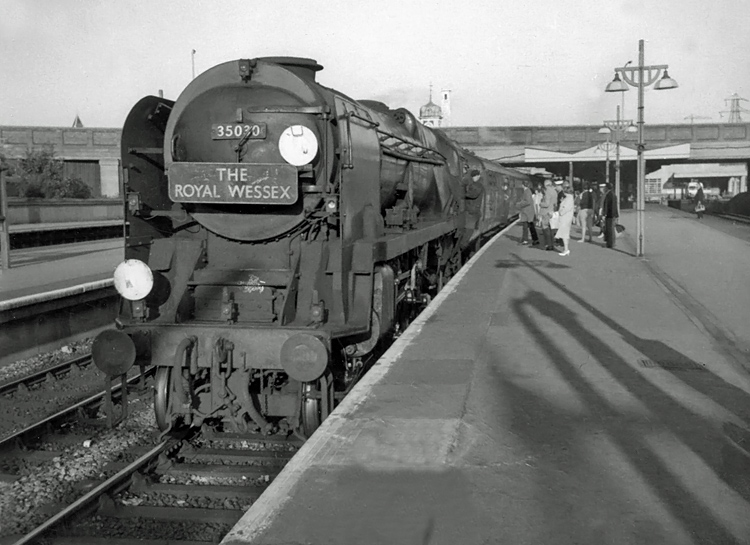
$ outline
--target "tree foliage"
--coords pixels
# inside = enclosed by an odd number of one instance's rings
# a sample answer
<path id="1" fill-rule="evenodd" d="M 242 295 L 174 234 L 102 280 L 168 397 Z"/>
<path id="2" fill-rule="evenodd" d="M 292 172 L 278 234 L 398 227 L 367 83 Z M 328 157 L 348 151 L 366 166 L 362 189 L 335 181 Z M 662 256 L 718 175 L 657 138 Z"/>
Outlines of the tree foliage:
<path id="1" fill-rule="evenodd" d="M 53 148 L 46 147 L 40 150 L 27 149 L 25 157 L 19 160 L 19 171 L 21 183 L 21 194 L 28 198 L 90 198 L 92 194 L 92 189 L 77 177 L 63 177 L 63 161 L 55 157 Z"/>
<path id="2" fill-rule="evenodd" d="M 74 198 L 84 199 L 92 197 L 92 191 L 90 187 L 84 183 L 82 179 L 78 177 L 67 177 L 62 180 L 56 181 L 51 181 L 47 183 L 44 189 L 45 197 L 50 198 Z"/>

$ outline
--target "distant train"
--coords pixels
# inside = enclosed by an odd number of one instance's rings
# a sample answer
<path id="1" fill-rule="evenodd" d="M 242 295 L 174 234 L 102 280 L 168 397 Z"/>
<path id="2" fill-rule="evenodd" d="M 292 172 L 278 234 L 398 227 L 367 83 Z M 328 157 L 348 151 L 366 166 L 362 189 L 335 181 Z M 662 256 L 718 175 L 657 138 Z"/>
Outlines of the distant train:
<path id="1" fill-rule="evenodd" d="M 115 285 L 123 298 L 116 330 L 103 333 L 95 342 L 97 364 L 104 369 L 121 371 L 136 362 L 157 365 L 155 413 L 159 427 L 210 424 L 230 430 L 295 430 L 308 437 L 359 378 L 384 342 L 397 335 L 459 268 L 481 238 L 507 225 L 525 174 L 475 157 L 438 131 L 424 127 L 410 112 L 370 100 L 357 101 L 315 82 L 315 73 L 323 68 L 310 58 L 279 57 L 235 60 L 221 64 L 195 78 L 175 102 L 152 96 L 141 99 L 128 115 L 121 138 L 126 198 L 126 260 L 115 272 Z"/>

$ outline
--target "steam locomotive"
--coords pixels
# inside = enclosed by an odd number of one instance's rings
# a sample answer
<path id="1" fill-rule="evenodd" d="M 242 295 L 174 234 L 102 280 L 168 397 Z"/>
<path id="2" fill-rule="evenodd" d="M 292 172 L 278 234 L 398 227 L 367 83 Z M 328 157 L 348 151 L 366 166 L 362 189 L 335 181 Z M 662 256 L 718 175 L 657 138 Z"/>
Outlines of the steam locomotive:
<path id="1" fill-rule="evenodd" d="M 379 101 L 356 101 L 315 81 L 321 66 L 309 58 L 276 57 L 238 60 L 219 64 L 193 80 L 175 102 L 151 95 L 140 100 L 129 113 L 122 134 L 122 157 L 127 225 L 126 260 L 115 270 L 115 285 L 122 298 L 115 329 L 98 335 L 93 351 L 96 364 L 111 375 L 121 374 L 135 363 L 157 365 L 154 402 L 157 425 L 164 430 L 176 425 L 216 425 L 228 430 L 295 431 L 309 437 L 361 375 L 385 341 L 398 334 L 462 264 L 481 238 L 507 224 L 525 174 L 475 157 L 438 131 L 425 127 L 406 109 L 392 110 Z"/>

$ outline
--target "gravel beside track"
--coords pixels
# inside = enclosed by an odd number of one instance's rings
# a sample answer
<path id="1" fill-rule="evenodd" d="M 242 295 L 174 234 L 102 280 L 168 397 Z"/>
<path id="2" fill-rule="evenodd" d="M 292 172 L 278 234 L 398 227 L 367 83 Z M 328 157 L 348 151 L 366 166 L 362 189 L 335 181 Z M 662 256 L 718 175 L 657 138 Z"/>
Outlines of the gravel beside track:
<path id="1" fill-rule="evenodd" d="M 209 524 L 178 521 L 141 521 L 138 528 L 133 527 L 132 521 L 115 519 L 95 515 L 84 522 L 77 524 L 65 535 L 73 541 L 75 537 L 83 537 L 93 535 L 105 538 L 118 538 L 160 540 L 170 543 L 187 540 L 211 543 L 218 543 L 232 528 L 233 524 L 223 524 L 219 523 Z"/>
<path id="2" fill-rule="evenodd" d="M 61 451 L 52 460 L 40 464 L 26 463 L 22 460 L 18 467 L 20 477 L 14 482 L 0 482 L 0 538 L 27 532 L 48 518 L 58 505 L 71 503 L 85 491 L 87 481 L 99 479 L 104 476 L 107 464 L 116 460 L 122 452 L 139 445 L 151 444 L 155 436 L 155 427 L 151 406 L 142 406 L 132 413 L 127 420 L 113 429 L 100 429 L 91 435 L 93 428 L 71 429 L 71 437 L 80 438 L 90 434 L 90 443 L 77 440 L 74 444 L 62 445 L 53 439 L 48 443 L 39 446 L 39 450 Z"/>
<path id="3" fill-rule="evenodd" d="M 57 350 L 38 355 L 28 358 L 0 367 L 0 384 L 14 379 L 18 377 L 38 371 L 55 364 L 79 356 L 90 353 L 90 349 L 93 342 L 93 338 L 87 338 L 82 340 L 68 343 Z"/>
<path id="4" fill-rule="evenodd" d="M 63 539 L 65 543 L 75 543 L 77 539 L 89 542 L 95 535 L 98 543 L 117 538 L 130 542 L 137 540 L 159 540 L 170 543 L 186 542 L 216 543 L 225 535 L 242 515 L 262 493 L 273 478 L 297 450 L 299 443 L 272 438 L 249 441 L 234 438 L 221 441 L 205 441 L 198 436 L 192 439 L 176 443 L 177 447 L 168 449 L 169 455 L 149 470 L 143 469 L 135 475 L 129 488 L 99 501 L 95 512 L 82 513 L 45 536 L 45 541 Z M 138 449 L 131 449 L 124 457 L 132 457 Z"/>
<path id="5" fill-rule="evenodd" d="M 104 390 L 105 386 L 105 376 L 93 365 L 89 365 L 83 369 L 74 368 L 60 378 L 43 382 L 30 389 L 17 390 L 5 395 L 0 395 L 0 412 L 3 416 L 0 420 L 0 440 L 12 434 L 78 402 Z M 137 375 L 140 371 L 139 367 L 135 367 L 127 374 L 131 377 Z M 119 380 L 115 380 L 113 387 L 119 384 Z"/>

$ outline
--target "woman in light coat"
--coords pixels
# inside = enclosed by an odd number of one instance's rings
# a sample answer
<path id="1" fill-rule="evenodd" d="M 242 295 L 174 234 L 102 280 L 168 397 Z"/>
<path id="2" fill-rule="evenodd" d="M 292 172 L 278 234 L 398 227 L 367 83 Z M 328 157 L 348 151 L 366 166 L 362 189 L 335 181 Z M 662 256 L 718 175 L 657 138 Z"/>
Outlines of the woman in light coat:
<path id="1" fill-rule="evenodd" d="M 563 240 L 564 247 L 564 251 L 558 254 L 561 256 L 566 256 L 570 254 L 569 245 L 571 225 L 573 220 L 575 204 L 574 196 L 570 193 L 566 193 L 560 204 L 558 212 L 559 212 L 559 225 L 556 237 Z"/>

